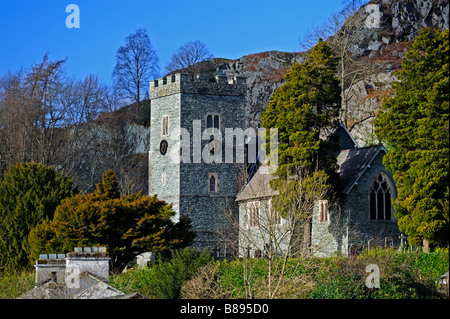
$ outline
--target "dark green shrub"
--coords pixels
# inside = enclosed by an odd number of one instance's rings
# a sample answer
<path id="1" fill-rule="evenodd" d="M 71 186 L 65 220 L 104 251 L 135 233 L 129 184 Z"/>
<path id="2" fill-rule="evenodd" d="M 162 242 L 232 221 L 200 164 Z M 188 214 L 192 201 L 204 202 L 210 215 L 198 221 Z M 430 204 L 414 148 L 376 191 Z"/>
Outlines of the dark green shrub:
<path id="1" fill-rule="evenodd" d="M 336 259 L 330 265 L 325 259 L 321 262 L 329 264 L 316 273 L 314 280 L 316 284 L 310 296 L 312 298 L 323 299 L 341 299 L 345 298 L 370 299 L 412 299 L 439 298 L 437 280 L 449 267 L 449 257 L 447 252 L 431 253 L 402 253 L 388 249 L 377 249 L 363 254 L 354 259 Z M 366 288 L 365 281 L 369 273 L 364 272 L 368 264 L 377 264 L 380 270 L 380 288 Z"/>
<path id="2" fill-rule="evenodd" d="M 176 299 L 180 298 L 180 294 L 181 288 L 186 281 L 190 279 L 197 272 L 199 268 L 211 262 L 212 258 L 209 250 L 200 251 L 190 248 L 184 248 L 186 249 L 174 250 L 171 251 L 171 257 L 157 260 L 156 262 L 145 269 L 130 271 L 124 274 L 120 274 L 113 277 L 112 284 L 116 287 L 126 292 L 138 292 L 149 298 L 156 299 Z"/>

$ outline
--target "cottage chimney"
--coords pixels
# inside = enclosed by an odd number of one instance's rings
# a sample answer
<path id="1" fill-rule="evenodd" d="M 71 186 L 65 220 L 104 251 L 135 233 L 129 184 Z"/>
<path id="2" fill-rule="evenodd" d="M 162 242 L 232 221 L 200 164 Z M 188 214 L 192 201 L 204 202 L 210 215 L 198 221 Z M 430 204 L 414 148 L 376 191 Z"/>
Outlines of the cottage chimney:
<path id="1" fill-rule="evenodd" d="M 77 268 L 79 273 L 87 272 L 108 283 L 109 281 L 109 262 L 110 258 L 106 252 L 106 247 L 75 247 L 73 252 L 68 253 L 66 259 L 66 268 L 69 269 Z"/>
<path id="2" fill-rule="evenodd" d="M 58 284 L 64 284 L 66 263 L 64 254 L 40 254 L 39 258 L 36 262 L 35 267 L 35 287 L 45 284 L 49 283 Z"/>

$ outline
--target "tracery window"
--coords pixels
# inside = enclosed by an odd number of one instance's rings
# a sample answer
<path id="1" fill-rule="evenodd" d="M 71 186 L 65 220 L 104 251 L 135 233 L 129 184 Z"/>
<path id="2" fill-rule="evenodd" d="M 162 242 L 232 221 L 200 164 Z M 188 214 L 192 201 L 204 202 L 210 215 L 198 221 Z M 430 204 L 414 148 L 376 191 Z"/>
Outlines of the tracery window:
<path id="1" fill-rule="evenodd" d="M 393 220 L 392 194 L 392 190 L 390 184 L 386 175 L 380 172 L 373 181 L 370 188 L 369 193 L 369 200 L 370 220 Z"/>

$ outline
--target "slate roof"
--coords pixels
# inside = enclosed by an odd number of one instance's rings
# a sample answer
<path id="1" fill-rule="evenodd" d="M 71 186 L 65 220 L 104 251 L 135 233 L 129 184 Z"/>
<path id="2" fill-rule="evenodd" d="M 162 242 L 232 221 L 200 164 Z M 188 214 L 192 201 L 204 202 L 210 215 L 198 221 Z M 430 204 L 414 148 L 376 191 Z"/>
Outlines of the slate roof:
<path id="1" fill-rule="evenodd" d="M 106 282 L 91 273 L 83 272 L 80 276 L 80 288 L 68 288 L 63 284 L 58 284 L 54 282 L 50 282 L 36 287 L 17 298 L 18 299 L 146 299 L 138 293 L 125 294 L 125 293 L 113 287 Z"/>
<path id="2" fill-rule="evenodd" d="M 236 198 L 237 201 L 250 200 L 248 199 L 269 197 L 279 192 L 277 191 L 273 191 L 270 186 L 270 182 L 273 178 L 274 175 L 268 174 L 267 168 L 268 168 L 266 164 L 263 164 L 256 172 L 250 180 L 241 190 L 238 194 Z"/>
<path id="3" fill-rule="evenodd" d="M 342 187 L 342 193 L 348 194 L 368 167 L 369 168 L 372 161 L 373 161 L 380 151 L 387 152 L 381 144 L 379 145 L 371 146 L 360 148 L 347 149 L 341 151 L 337 158 L 337 163 L 339 166 L 338 173 L 339 171 L 339 177 Z"/>
<path id="4" fill-rule="evenodd" d="M 382 144 L 359 148 L 352 136 L 345 127 L 342 124 L 330 134 L 338 134 L 339 142 L 342 143 L 347 140 L 344 144 L 356 146 L 355 147 L 342 150 L 337 156 L 337 160 L 339 177 L 342 187 L 342 193 L 348 194 L 358 181 L 365 171 L 380 152 L 387 153 Z M 237 196 L 236 201 L 248 200 L 254 198 L 270 197 L 276 193 L 271 189 L 269 182 L 274 178 L 271 174 L 262 174 L 261 169 L 265 167 L 262 165 L 247 184 L 241 190 Z"/>

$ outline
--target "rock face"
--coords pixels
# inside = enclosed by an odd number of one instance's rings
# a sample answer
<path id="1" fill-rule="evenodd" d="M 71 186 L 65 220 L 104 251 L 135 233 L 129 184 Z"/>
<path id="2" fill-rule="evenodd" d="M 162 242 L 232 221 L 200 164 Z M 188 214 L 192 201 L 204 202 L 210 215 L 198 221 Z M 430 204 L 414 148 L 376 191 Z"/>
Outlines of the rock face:
<path id="1" fill-rule="evenodd" d="M 449 0 L 373 0 L 360 8 L 356 14 L 348 19 L 346 23 L 357 27 L 356 34 L 358 38 L 352 49 L 352 53 L 367 63 L 378 64 L 378 70 L 362 79 L 347 89 L 353 93 L 348 106 L 348 120 L 347 125 L 355 138 L 361 145 L 378 142 L 374 134 L 373 120 L 381 105 L 384 97 L 389 93 L 392 83 L 396 78 L 393 72 L 401 67 L 401 60 L 406 56 L 407 44 L 411 43 L 418 34 L 421 28 L 429 27 L 440 29 L 448 29 L 449 21 Z"/>
<path id="2" fill-rule="evenodd" d="M 373 0 L 364 6 L 352 17 L 345 23 L 352 23 L 358 26 L 359 43 L 355 46 L 354 51 L 361 55 L 368 54 L 372 51 L 377 50 L 382 50 L 388 45 L 392 43 L 406 42 L 411 41 L 416 37 L 421 28 L 428 27 L 443 29 L 448 28 L 449 20 L 449 4 L 448 0 Z"/>
<path id="3" fill-rule="evenodd" d="M 449 20 L 449 0 L 372 0 L 359 9 L 356 14 L 348 19 L 345 24 L 354 26 L 356 39 L 350 51 L 358 59 L 363 60 L 368 64 L 375 64 L 379 66 L 377 71 L 360 80 L 347 89 L 347 93 L 352 93 L 348 108 L 347 126 L 360 144 L 363 145 L 377 142 L 373 129 L 373 120 L 390 88 L 392 83 L 396 79 L 393 72 L 401 67 L 401 60 L 406 56 L 407 44 L 412 42 L 421 28 L 428 27 L 443 29 L 448 28 Z M 254 127 L 259 126 L 261 113 L 265 108 L 273 92 L 284 83 L 284 76 L 293 63 L 303 63 L 308 55 L 304 52 L 295 52 L 291 53 L 275 51 L 269 51 L 245 56 L 236 60 L 226 60 L 216 64 L 216 71 L 223 72 L 228 75 L 238 75 L 247 77 L 246 120 L 248 125 Z"/>
<path id="4" fill-rule="evenodd" d="M 246 103 L 246 125 L 253 127 L 258 127 L 260 122 L 260 117 L 261 113 L 265 108 L 273 92 L 284 83 L 284 76 L 289 68 L 295 63 L 302 63 L 306 58 L 306 53 L 292 53 L 275 51 L 266 52 L 248 55 L 236 60 L 228 60 L 217 66 L 216 71 L 224 73 L 230 77 L 236 75 L 245 77 L 247 86 Z"/>

